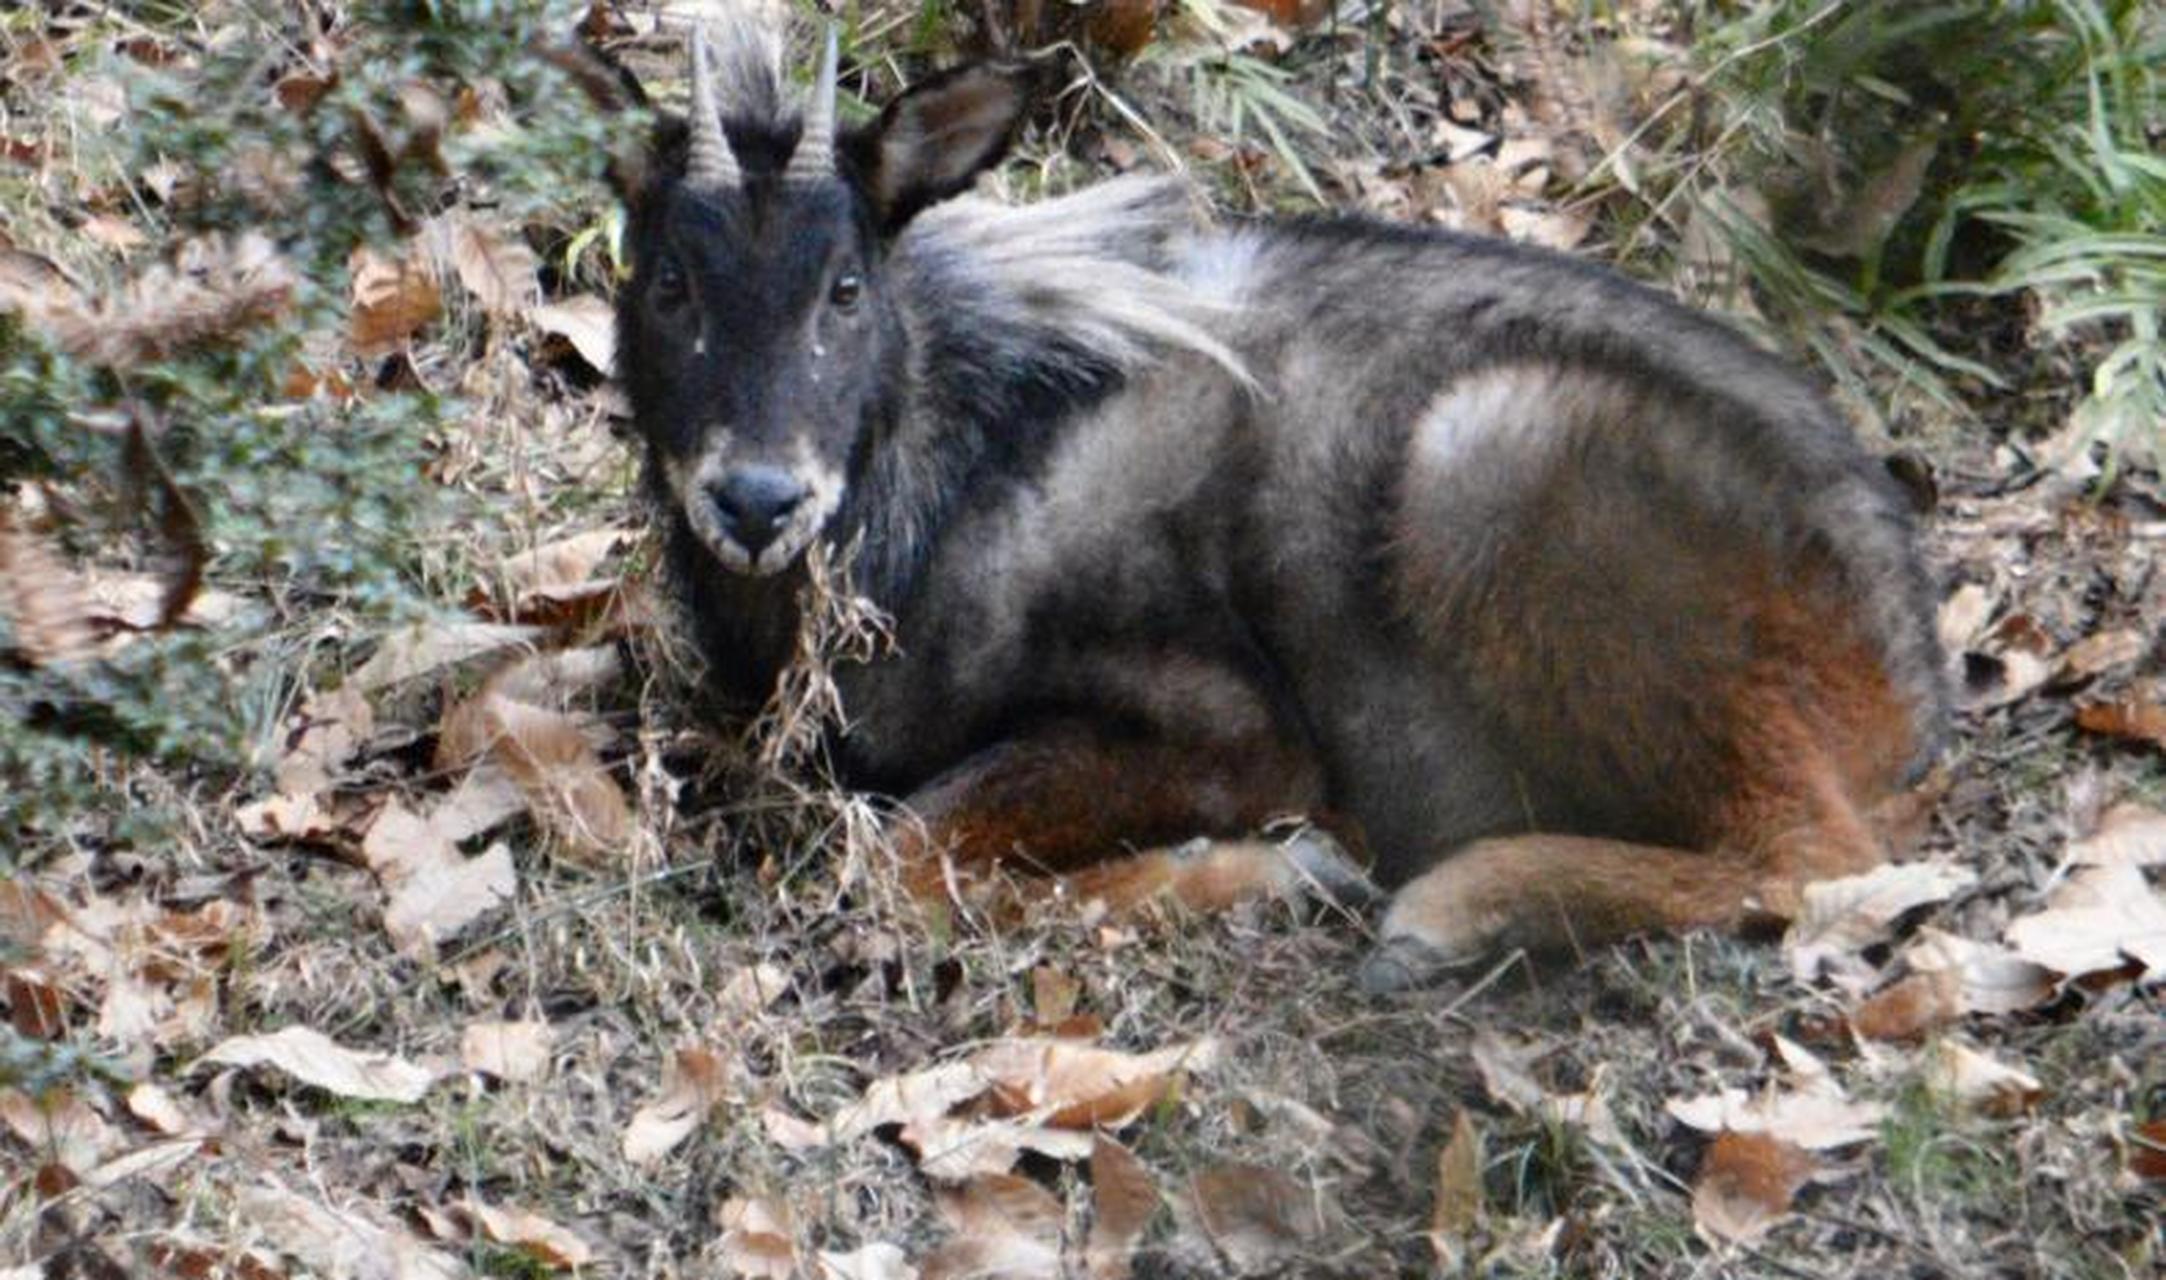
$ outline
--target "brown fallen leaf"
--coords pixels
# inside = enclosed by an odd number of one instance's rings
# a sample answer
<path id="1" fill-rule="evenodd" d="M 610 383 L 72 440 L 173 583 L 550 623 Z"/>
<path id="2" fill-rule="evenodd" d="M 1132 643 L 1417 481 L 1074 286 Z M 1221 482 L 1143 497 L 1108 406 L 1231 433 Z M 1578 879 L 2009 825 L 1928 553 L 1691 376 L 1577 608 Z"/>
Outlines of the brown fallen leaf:
<path id="1" fill-rule="evenodd" d="M 555 1036 L 551 1026 L 545 1021 L 498 1021 L 470 1023 L 461 1034 L 461 1060 L 466 1069 L 513 1082 L 530 1082 L 541 1079 L 548 1071 Z"/>
<path id="2" fill-rule="evenodd" d="M 989 1079 L 994 1114 L 1005 1116 L 1032 1114 L 1050 1128 L 1122 1128 L 1169 1092 L 1181 1073 L 1211 1069 L 1219 1055 L 1216 1042 L 1206 1039 L 1138 1055 L 1056 1039 L 1020 1038 L 997 1042 L 972 1057 L 972 1064 Z"/>
<path id="3" fill-rule="evenodd" d="M 207 234 L 181 242 L 171 261 L 155 264 L 119 288 L 92 301 L 68 300 L 50 302 L 35 319 L 71 354 L 93 363 L 119 368 L 166 358 L 184 350 L 230 343 L 247 331 L 280 321 L 292 310 L 301 276 L 268 236 L 250 230 L 234 237 Z"/>
<path id="4" fill-rule="evenodd" d="M 605 768 L 583 732 L 592 719 L 535 705 L 486 691 L 446 712 L 440 731 L 437 767 L 453 769 L 488 756 L 501 766 L 525 791 L 536 816 L 567 852 L 589 859 L 622 853 L 635 832 L 631 810 L 621 787 Z"/>
<path id="5" fill-rule="evenodd" d="M 2156 1181 L 2166 1181 L 2166 1119 L 2156 1119 L 2132 1127 L 2128 1147 L 2128 1167 L 2131 1173 L 2140 1178 Z"/>
<path id="6" fill-rule="evenodd" d="M 1323 1225 L 1314 1194 L 1287 1173 L 1264 1165 L 1236 1163 L 1220 1165 L 1199 1173 L 1190 1180 L 1186 1202 L 1194 1225 L 1234 1268 L 1245 1273 L 1281 1263 L 1322 1232 Z"/>
<path id="7" fill-rule="evenodd" d="M 1856 990 L 1871 984 L 1879 971 L 1862 960 L 1860 952 L 1887 940 L 1897 921 L 1916 908 L 1948 899 L 1976 883 L 1976 872 L 1946 860 L 1885 865 L 1860 875 L 1806 885 L 1799 910 L 1783 940 L 1793 973 L 1800 982 L 1811 982 L 1824 975 Z"/>
<path id="8" fill-rule="evenodd" d="M 1870 1039 L 1889 1041 L 1915 1040 L 1970 1013 L 2004 1014 L 2036 1008 L 2055 997 L 2054 973 L 2008 950 L 1926 927 L 1900 957 L 1911 973 L 1863 1001 L 1849 1018 L 1853 1030 Z"/>
<path id="9" fill-rule="evenodd" d="M 454 1205 L 474 1223 L 480 1234 L 492 1242 L 512 1248 L 550 1269 L 561 1270 L 588 1266 L 594 1259 L 593 1249 L 570 1230 L 535 1213 L 492 1206 L 469 1197 Z"/>
<path id="10" fill-rule="evenodd" d="M 16 1088 L 0 1089 L 0 1124 L 28 1149 L 41 1153 L 79 1177 L 98 1167 L 122 1148 L 123 1136 L 74 1089 L 58 1087 L 47 1089 L 35 1096 Z"/>
<path id="11" fill-rule="evenodd" d="M 2119 969 L 2132 960 L 2144 966 L 2148 982 L 2166 977 L 2166 900 L 2152 888 L 2137 865 L 2121 864 L 2106 866 L 2078 866 L 2048 898 L 2046 910 L 2016 920 L 2006 928 L 2006 940 L 2024 958 L 2072 979 L 2090 973 Z"/>
<path id="12" fill-rule="evenodd" d="M 716 1051 L 700 1046 L 686 1046 L 676 1051 L 666 1068 L 661 1096 L 637 1110 L 625 1129 L 622 1148 L 626 1159 L 635 1165 L 652 1164 L 696 1131 L 722 1100 L 728 1084 L 728 1064 Z"/>
<path id="13" fill-rule="evenodd" d="M 565 339 L 591 368 L 606 376 L 613 372 L 615 345 L 615 311 L 608 301 L 594 295 L 581 295 L 533 308 L 527 314 L 530 321 L 542 331 Z"/>
<path id="14" fill-rule="evenodd" d="M 1092 1217 L 1084 1252 L 1085 1269 L 1092 1280 L 1126 1280 L 1131 1273 L 1135 1248 L 1158 1208 L 1161 1196 L 1147 1169 L 1129 1150 L 1101 1134 L 1093 1136 L 1089 1165 L 1092 1194 Z"/>
<path id="15" fill-rule="evenodd" d="M 1477 1034 L 1469 1050 L 1490 1096 L 1519 1113 L 1581 1130 L 1589 1139 L 1613 1149 L 1624 1149 L 1627 1144 L 1605 1101 L 1595 1089 L 1573 1094 L 1554 1094 L 1536 1081 L 1529 1067 L 1540 1051 L 1534 1046 L 1511 1043 L 1486 1028 Z"/>
<path id="16" fill-rule="evenodd" d="M 903 1250 L 890 1243 L 874 1242 L 849 1251 L 821 1251 L 817 1256 L 817 1280 L 920 1280 L 919 1270 L 910 1264 Z"/>
<path id="17" fill-rule="evenodd" d="M 195 1116 L 163 1087 L 145 1080 L 132 1087 L 125 1100 L 129 1112 L 153 1131 L 165 1137 L 200 1136 L 214 1133 L 219 1126 L 212 1121 Z"/>
<path id="18" fill-rule="evenodd" d="M 431 818 L 414 814 L 395 798 L 384 805 L 362 841 L 362 858 L 389 896 L 384 913 L 384 929 L 401 953 L 419 958 L 434 957 L 437 947 L 476 920 L 507 902 L 517 893 L 517 873 L 508 847 L 498 842 L 472 858 L 461 853 L 451 835 Z"/>
<path id="19" fill-rule="evenodd" d="M 634 542 L 638 536 L 631 530 L 603 528 L 570 535 L 507 558 L 496 573 L 506 593 L 516 600 L 533 594 L 582 588 L 595 580 L 598 571 L 611 555 Z"/>
<path id="20" fill-rule="evenodd" d="M 759 963 L 736 970 L 722 985 L 715 995 L 715 1017 L 726 1023 L 737 1023 L 766 1010 L 789 989 L 789 973 L 780 966 L 768 963 Z"/>
<path id="21" fill-rule="evenodd" d="M 797 1274 L 797 1253 L 788 1205 L 772 1198 L 732 1196 L 717 1207 L 715 1219 L 722 1232 L 718 1245 L 721 1259 L 731 1275 L 756 1280 L 789 1280 Z"/>
<path id="22" fill-rule="evenodd" d="M 1756 1095 L 1735 1087 L 1689 1099 L 1673 1099 L 1664 1104 L 1666 1112 L 1690 1127 L 1708 1133 L 1731 1132 L 1767 1135 L 1813 1151 L 1851 1146 L 1874 1139 L 1888 1110 L 1882 1103 L 1849 1100 L 1831 1081 L 1798 1090 L 1768 1089 Z"/>
<path id="23" fill-rule="evenodd" d="M 1982 1052 L 1948 1039 L 1935 1043 L 1926 1053 L 1924 1079 L 1929 1089 L 1964 1106 L 1994 1116 L 2013 1116 L 2029 1110 L 2045 1097 L 2045 1091 L 2039 1080 L 2025 1071 L 2011 1067 Z"/>
<path id="24" fill-rule="evenodd" d="M 517 314 L 538 303 L 541 290 L 538 259 L 530 247 L 514 233 L 480 223 L 471 214 L 453 214 L 433 233 L 446 239 L 448 254 L 459 281 L 487 312 L 494 315 Z"/>
<path id="25" fill-rule="evenodd" d="M 1936 625 L 1943 650 L 1950 654 L 1960 654 L 1970 649 L 1978 641 L 1997 606 L 1987 588 L 1977 583 L 1965 583 L 1956 588 L 1942 604 L 1937 614 Z"/>
<path id="26" fill-rule="evenodd" d="M 1915 973 L 1952 976 L 1956 986 L 1956 1004 L 1964 1013 L 2005 1014 L 2027 1011 L 2048 1002 L 2054 995 L 2053 975 L 2042 967 L 2001 946 L 1973 941 L 1926 925 L 1903 954 L 1904 961 Z"/>
<path id="27" fill-rule="evenodd" d="M 1466 1108 L 1456 1108 L 1451 1136 L 1439 1151 L 1429 1237 L 1442 1266 L 1455 1269 L 1466 1260 L 1465 1241 L 1480 1225 L 1485 1198 L 1483 1183 L 1484 1160 L 1482 1138 Z"/>
<path id="28" fill-rule="evenodd" d="M 1027 1150 L 1063 1163 L 1085 1160 L 1092 1150 L 1091 1136 L 1083 1131 L 1053 1128 L 1017 1119 L 989 1119 L 948 1115 L 917 1118 L 901 1128 L 897 1138 L 917 1155 L 920 1171 L 933 1182 L 956 1183 L 1011 1171 Z"/>
<path id="29" fill-rule="evenodd" d="M 1912 1041 L 1963 1016 L 1958 982 L 1952 975 L 1912 973 L 1874 994 L 1852 1011 L 1848 1023 L 1859 1036 L 1878 1041 Z"/>
<path id="30" fill-rule="evenodd" d="M 297 1259 L 311 1269 L 335 1280 L 461 1280 L 467 1270 L 450 1256 L 430 1248 L 409 1233 L 371 1221 L 360 1209 L 340 1211 L 274 1185 L 244 1188 L 237 1198 L 242 1223 L 278 1250 Z"/>
<path id="31" fill-rule="evenodd" d="M 1005 1280 L 1057 1280 L 1062 1276 L 1061 1231 L 1065 1217 L 1061 1204 L 1042 1187 L 1026 1178 L 1006 1174 L 985 1176 L 935 1193 L 940 1214 L 957 1237 L 937 1248 L 920 1261 L 923 1280 L 964 1280 L 971 1277 L 1001 1277 Z"/>
<path id="32" fill-rule="evenodd" d="M 2104 815 L 2096 832 L 2068 846 L 2067 860 L 2074 864 L 2097 866 L 2128 865 L 2142 867 L 2166 865 L 2166 814 L 2144 805 L 2124 802 L 2113 807 Z"/>
<path id="33" fill-rule="evenodd" d="M 2017 702 L 2046 685 L 2060 668 L 2051 639 L 2027 614 L 2013 614 L 2003 618 L 1977 648 L 1965 653 L 1960 703 L 1967 710 L 1982 711 Z"/>
<path id="34" fill-rule="evenodd" d="M 1753 1244 L 1786 1217 L 1796 1193 L 1820 1170 L 1820 1163 L 1811 1153 L 1792 1143 L 1763 1133 L 1721 1132 L 1707 1150 L 1694 1184 L 1692 1203 L 1696 1228 L 1711 1243 Z"/>
<path id="35" fill-rule="evenodd" d="M 265 1035 L 229 1037 L 197 1061 L 242 1067 L 269 1066 L 302 1082 L 346 1098 L 405 1103 L 418 1102 L 437 1078 L 433 1071 L 387 1053 L 347 1049 L 314 1029 L 296 1025 Z"/>
<path id="36" fill-rule="evenodd" d="M 366 357 L 380 356 L 398 348 L 440 314 L 442 307 L 439 286 L 424 267 L 412 260 L 387 257 L 365 247 L 356 248 L 348 261 L 351 278 L 349 341 L 356 353 Z"/>
<path id="37" fill-rule="evenodd" d="M 2139 661 L 2151 648 L 2152 638 L 2139 629 L 2123 628 L 2094 634 L 2072 644 L 2061 655 L 2060 666 L 2055 678 L 2062 683 L 2076 683 Z"/>
<path id="38" fill-rule="evenodd" d="M 99 637 L 93 624 L 96 609 L 86 584 L 43 539 L 16 527 L 5 510 L 0 510 L 0 618 L 5 620 L 12 634 L 13 650 L 25 662 L 34 667 L 68 666 L 92 655 Z"/>
<path id="39" fill-rule="evenodd" d="M 349 675 L 346 685 L 362 693 L 371 693 L 424 675 L 514 648 L 531 648 L 547 637 L 544 628 L 464 620 L 419 624 L 385 635 L 369 659 Z"/>
<path id="40" fill-rule="evenodd" d="M 2148 693 L 2132 693 L 2112 701 L 2088 703 L 2077 708 L 2074 719 L 2079 728 L 2104 736 L 2166 748 L 2166 706 Z"/>

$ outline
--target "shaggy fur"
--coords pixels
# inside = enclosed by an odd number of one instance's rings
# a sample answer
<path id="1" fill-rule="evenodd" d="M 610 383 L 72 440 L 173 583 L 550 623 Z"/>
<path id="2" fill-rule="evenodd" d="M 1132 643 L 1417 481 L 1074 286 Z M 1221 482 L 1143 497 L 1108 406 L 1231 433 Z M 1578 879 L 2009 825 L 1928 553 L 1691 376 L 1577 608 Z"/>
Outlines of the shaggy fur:
<path id="1" fill-rule="evenodd" d="M 1514 244 L 1348 218 L 1204 227 L 1178 184 L 1125 180 L 1019 209 L 956 193 L 999 154 L 1023 101 L 1012 81 L 983 67 L 936 78 L 839 143 L 842 172 L 822 184 L 778 181 L 798 130 L 769 55 L 737 49 L 725 127 L 747 175 L 742 189 L 694 199 L 674 186 L 670 130 L 632 203 L 635 279 L 622 301 L 623 362 L 689 614 L 727 700 L 756 704 L 789 656 L 803 557 L 735 555 L 703 487 L 739 467 L 791 468 L 820 505 L 812 537 L 859 547 L 857 586 L 895 619 L 896 652 L 837 672 L 851 724 L 837 746 L 853 781 L 906 799 L 928 822 L 923 857 L 1066 871 L 1195 834 L 1237 836 L 1284 812 L 1306 812 L 1372 852 L 1380 880 L 1404 885 L 1368 979 L 1392 987 L 1504 939 L 1552 946 L 1644 929 L 1732 924 L 1785 903 L 1804 879 L 1867 867 L 1884 853 L 1870 815 L 1933 756 L 1946 710 L 1927 590 L 1903 496 L 1810 385 L 1722 326 L 1608 272 Z"/>

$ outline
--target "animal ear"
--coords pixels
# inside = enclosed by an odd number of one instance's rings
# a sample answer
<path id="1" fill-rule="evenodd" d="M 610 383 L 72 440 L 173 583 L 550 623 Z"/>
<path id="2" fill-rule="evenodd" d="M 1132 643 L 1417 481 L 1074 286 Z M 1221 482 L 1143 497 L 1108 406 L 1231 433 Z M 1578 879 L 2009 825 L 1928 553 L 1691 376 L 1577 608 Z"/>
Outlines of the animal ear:
<path id="1" fill-rule="evenodd" d="M 1022 68 L 975 64 L 948 71 L 918 84 L 888 106 L 876 122 L 846 139 L 884 234 L 894 234 L 917 212 L 966 188 L 975 176 L 1002 158 L 1029 103 L 1028 76 Z"/>

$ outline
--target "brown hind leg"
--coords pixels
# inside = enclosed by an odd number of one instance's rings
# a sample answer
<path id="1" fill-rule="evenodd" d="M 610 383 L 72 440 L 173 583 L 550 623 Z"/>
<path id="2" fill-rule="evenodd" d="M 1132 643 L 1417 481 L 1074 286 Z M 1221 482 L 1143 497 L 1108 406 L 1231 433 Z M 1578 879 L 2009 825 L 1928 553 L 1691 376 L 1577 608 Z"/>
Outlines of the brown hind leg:
<path id="1" fill-rule="evenodd" d="M 1698 928 L 1735 929 L 1755 919 L 1787 919 L 1795 910 L 1805 883 L 1869 870 L 1884 859 L 1881 840 L 1842 791 L 1835 768 L 1807 762 L 1786 786 L 1751 788 L 1732 798 L 1714 849 L 1698 851 L 1579 836 L 1536 834 L 1482 840 L 1467 846 L 1400 890 L 1382 920 L 1379 947 L 1363 963 L 1358 981 L 1372 993 L 1402 989 L 1503 947 L 1548 952 L 1576 949 L 1644 933 L 1676 933 Z"/>
<path id="2" fill-rule="evenodd" d="M 1198 909 L 1217 909 L 1242 898 L 1316 888 L 1336 897 L 1356 896 L 1367 883 L 1328 839 L 1197 841 L 1193 837 L 1246 837 L 1279 816 L 1318 809 L 1322 795 L 1318 772 L 1307 756 L 1269 738 L 1194 744 L 1116 736 L 1068 726 L 1000 744 L 970 759 L 911 796 L 905 804 L 917 821 L 904 824 L 899 838 L 904 888 L 923 901 L 986 886 L 1000 870 L 1022 873 L 1006 883 L 1061 892 L 1083 902 L 1097 897 L 1119 911 L 1169 896 Z"/>

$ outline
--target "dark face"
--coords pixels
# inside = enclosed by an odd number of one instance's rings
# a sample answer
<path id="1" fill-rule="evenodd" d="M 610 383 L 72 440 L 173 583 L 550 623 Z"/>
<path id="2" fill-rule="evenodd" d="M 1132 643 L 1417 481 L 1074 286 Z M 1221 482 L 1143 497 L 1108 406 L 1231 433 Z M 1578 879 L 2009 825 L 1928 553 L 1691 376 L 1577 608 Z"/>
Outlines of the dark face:
<path id="1" fill-rule="evenodd" d="M 806 182 L 755 181 L 751 188 L 698 193 L 671 182 L 640 205 L 632 229 L 634 276 L 619 302 L 621 369 L 656 471 L 695 537 L 728 570 L 755 576 L 771 575 L 791 564 L 824 529 L 841 503 L 850 460 L 871 414 L 894 322 L 878 291 L 876 242 L 853 189 L 837 178 Z"/>

